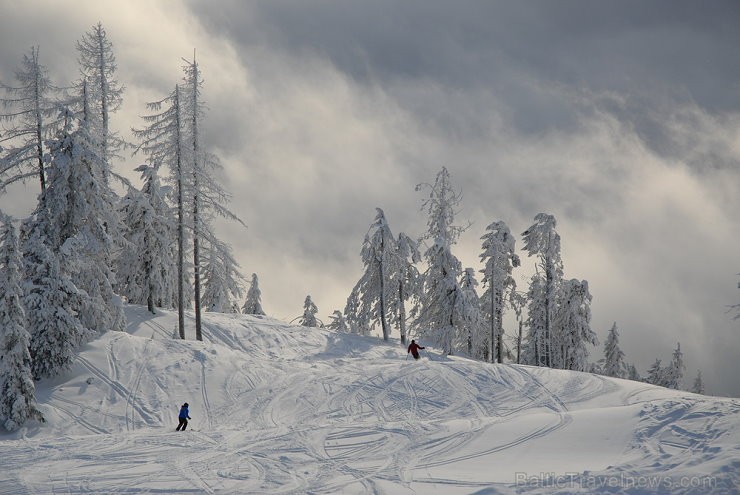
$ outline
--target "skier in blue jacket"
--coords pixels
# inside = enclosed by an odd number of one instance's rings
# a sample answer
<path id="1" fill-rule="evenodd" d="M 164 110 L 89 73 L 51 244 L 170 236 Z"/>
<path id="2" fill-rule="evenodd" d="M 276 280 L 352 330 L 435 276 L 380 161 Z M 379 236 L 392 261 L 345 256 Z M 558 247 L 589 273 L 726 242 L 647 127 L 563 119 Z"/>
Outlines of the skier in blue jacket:
<path id="1" fill-rule="evenodd" d="M 189 416 L 189 411 L 188 407 L 189 407 L 188 403 L 184 403 L 181 407 L 179 415 L 179 424 L 176 429 L 176 431 L 185 431 L 188 424 L 188 419 L 192 419 Z"/>

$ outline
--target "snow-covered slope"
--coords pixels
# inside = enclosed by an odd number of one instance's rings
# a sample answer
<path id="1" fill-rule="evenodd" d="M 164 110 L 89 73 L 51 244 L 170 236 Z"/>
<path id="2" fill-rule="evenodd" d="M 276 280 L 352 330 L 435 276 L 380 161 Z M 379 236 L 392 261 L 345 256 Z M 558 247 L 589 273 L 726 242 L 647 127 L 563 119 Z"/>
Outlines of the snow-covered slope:
<path id="1" fill-rule="evenodd" d="M 401 494 L 590 493 L 737 493 L 740 476 L 740 400 L 700 396 L 597 375 L 512 365 L 490 365 L 459 358 L 444 358 L 431 350 L 418 362 L 408 359 L 401 344 L 293 326 L 274 320 L 241 315 L 204 314 L 204 342 L 172 340 L 177 315 L 165 312 L 154 317 L 138 306 L 127 307 L 128 333 L 108 333 L 85 347 L 69 374 L 37 384 L 38 399 L 48 423 L 30 426 L 15 435 L 0 435 L 0 494 L 47 493 L 378 493 Z M 181 403 L 189 402 L 192 420 L 188 432 L 174 432 Z"/>

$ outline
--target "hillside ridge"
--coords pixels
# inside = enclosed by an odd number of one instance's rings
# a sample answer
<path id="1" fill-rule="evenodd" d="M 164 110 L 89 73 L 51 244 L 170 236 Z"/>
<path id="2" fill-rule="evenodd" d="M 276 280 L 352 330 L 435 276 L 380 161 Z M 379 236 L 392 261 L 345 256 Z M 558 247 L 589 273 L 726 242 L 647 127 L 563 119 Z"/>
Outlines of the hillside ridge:
<path id="1" fill-rule="evenodd" d="M 152 316 L 143 307 L 127 306 L 128 332 L 109 332 L 84 347 L 69 373 L 37 384 L 38 401 L 48 423 L 28 426 L 14 435 L 0 435 L 0 454 L 8 481 L 0 483 L 0 493 L 164 492 L 169 493 L 418 493 L 552 493 L 556 481 L 564 483 L 563 493 L 594 493 L 595 484 L 617 479 L 633 493 L 659 493 L 670 485 L 671 493 L 728 493 L 737 488 L 740 469 L 740 401 L 696 395 L 640 383 L 584 373 L 519 365 L 482 363 L 455 356 L 443 357 L 430 348 L 418 363 L 408 358 L 399 341 L 334 333 L 328 330 L 293 326 L 267 317 L 206 313 L 203 318 L 204 342 L 172 339 L 177 314 L 164 311 Z M 189 402 L 192 420 L 186 433 L 175 432 L 177 411 L 182 402 Z M 641 478 L 656 484 L 652 487 L 636 486 Z"/>

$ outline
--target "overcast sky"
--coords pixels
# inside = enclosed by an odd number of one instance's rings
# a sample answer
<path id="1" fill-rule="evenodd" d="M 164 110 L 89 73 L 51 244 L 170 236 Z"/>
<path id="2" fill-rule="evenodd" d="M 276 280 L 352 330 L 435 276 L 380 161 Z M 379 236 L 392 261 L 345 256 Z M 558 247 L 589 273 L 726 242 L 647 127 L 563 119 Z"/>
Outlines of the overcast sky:
<path id="1" fill-rule="evenodd" d="M 480 237 L 489 223 L 503 219 L 518 237 L 541 211 L 557 217 L 566 278 L 588 279 L 592 297 L 592 326 L 602 342 L 616 320 L 626 356 L 643 374 L 657 356 L 666 363 L 679 340 L 685 353 L 687 386 L 700 368 L 711 394 L 740 396 L 740 320 L 733 321 L 727 307 L 740 302 L 740 95 L 740 3 L 679 1 L 385 1 L 67 1 L 0 0 L 0 80 L 10 82 L 23 54 L 36 44 L 54 82 L 64 86 L 77 76 L 75 41 L 100 20 L 114 45 L 120 81 L 126 86 L 123 106 L 111 119 L 124 136 L 145 112 L 145 102 L 163 98 L 181 78 L 182 57 L 191 58 L 195 48 L 205 79 L 204 95 L 209 107 L 204 130 L 204 144 L 223 160 L 225 183 L 234 195 L 231 207 L 250 227 L 219 224 L 219 235 L 233 246 L 246 277 L 257 272 L 267 313 L 288 321 L 300 314 L 305 296 L 310 293 L 324 320 L 343 303 L 361 273 L 360 247 L 377 206 L 384 209 L 393 231 L 419 236 L 427 225 L 415 184 L 432 181 L 443 165 L 464 195 L 457 223 L 473 222 L 453 251 L 464 265 L 479 269 Z M 21 218 L 32 211 L 37 184 L 31 183 L 0 196 L 0 208 Z M 514 276 L 524 291 L 535 261 L 528 257 Z M 139 157 L 116 163 L 116 171 L 133 178 Z M 592 360 L 603 356 L 601 344 L 592 353 Z"/>

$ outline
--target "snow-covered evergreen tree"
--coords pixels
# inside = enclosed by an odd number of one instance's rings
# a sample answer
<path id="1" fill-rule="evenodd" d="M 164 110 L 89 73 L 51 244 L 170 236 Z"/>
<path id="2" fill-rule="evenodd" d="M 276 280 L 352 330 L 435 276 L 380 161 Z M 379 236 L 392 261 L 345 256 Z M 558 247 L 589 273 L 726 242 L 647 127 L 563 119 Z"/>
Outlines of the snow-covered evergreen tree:
<path id="1" fill-rule="evenodd" d="M 630 364 L 628 367 L 628 374 L 627 378 L 630 380 L 637 381 L 642 381 L 642 379 L 634 364 Z"/>
<path id="2" fill-rule="evenodd" d="M 645 379 L 646 382 L 654 385 L 663 386 L 666 382 L 665 378 L 666 370 L 662 366 L 661 360 L 656 358 L 656 359 L 652 366 L 648 369 L 646 378 Z"/>
<path id="3" fill-rule="evenodd" d="M 119 208 L 127 244 L 119 257 L 117 273 L 117 290 L 133 304 L 146 304 L 150 312 L 154 313 L 154 307 L 173 308 L 177 300 L 176 233 L 175 219 L 170 208 L 165 199 L 166 195 L 160 184 L 156 168 L 141 164 L 136 170 L 141 172 L 144 183 L 141 192 L 131 188 L 128 194 L 122 199 Z"/>
<path id="4" fill-rule="evenodd" d="M 230 196 L 216 179 L 215 172 L 221 168 L 218 158 L 214 155 L 205 151 L 201 136 L 201 123 L 205 113 L 205 104 L 202 98 L 203 81 L 199 65 L 194 58 L 193 62 L 185 61 L 182 94 L 180 105 L 185 140 L 188 144 L 189 167 L 190 179 L 189 184 L 190 216 L 193 246 L 193 262 L 196 340 L 202 340 L 201 321 L 201 267 L 202 263 L 200 249 L 201 241 L 212 242 L 215 237 L 208 221 L 215 215 L 241 222 L 226 206 Z"/>
<path id="5" fill-rule="evenodd" d="M 398 286 L 397 296 L 392 298 L 390 304 L 390 314 L 389 323 L 398 325 L 402 344 L 406 343 L 407 332 L 406 325 L 407 320 L 406 307 L 406 301 L 412 300 L 417 301 L 421 287 L 421 276 L 415 265 L 421 258 L 418 248 L 418 244 L 403 232 L 398 237 L 396 244 L 396 264 L 392 281 Z"/>
<path id="6" fill-rule="evenodd" d="M 691 392 L 698 394 L 705 394 L 705 389 L 703 380 L 701 370 L 697 370 L 697 374 L 693 383 Z"/>
<path id="7" fill-rule="evenodd" d="M 200 122 L 205 111 L 200 97 L 203 82 L 200 75 L 200 68 L 194 60 L 184 66 L 184 96 L 183 103 L 187 114 L 184 123 L 187 130 L 190 145 L 191 197 L 192 204 L 190 210 L 193 247 L 194 293 L 195 323 L 196 340 L 202 340 L 201 319 L 201 301 L 200 270 L 201 266 L 200 249 L 201 233 L 203 229 L 202 220 L 200 183 L 205 171 L 204 160 L 201 156 L 200 137 Z"/>
<path id="8" fill-rule="evenodd" d="M 185 339 L 184 320 L 184 309 L 189 306 L 190 286 L 187 282 L 188 274 L 185 262 L 188 218 L 186 206 L 189 202 L 189 162 L 185 159 L 188 151 L 183 133 L 183 123 L 184 119 L 181 101 L 181 92 L 178 85 L 166 98 L 158 101 L 147 103 L 147 110 L 153 112 L 143 117 L 145 126 L 140 129 L 132 129 L 133 134 L 140 142 L 134 153 L 142 152 L 147 156 L 151 164 L 157 169 L 165 165 L 170 171 L 169 180 L 172 187 L 173 200 L 176 205 L 177 215 L 177 276 L 176 280 L 177 288 L 178 326 L 179 338 Z"/>
<path id="9" fill-rule="evenodd" d="M 351 329 L 349 323 L 346 319 L 341 311 L 336 310 L 329 317 L 331 321 L 327 326 L 327 328 L 335 331 L 341 333 L 351 333 Z"/>
<path id="10" fill-rule="evenodd" d="M 299 318 L 299 323 L 301 326 L 312 327 L 318 327 L 322 326 L 316 317 L 316 315 L 318 312 L 318 308 L 311 299 L 311 295 L 307 295 L 307 296 L 304 302 L 304 310 L 303 315 Z"/>
<path id="11" fill-rule="evenodd" d="M 414 322 L 415 333 L 418 337 L 430 342 L 435 346 L 441 348 L 445 354 L 452 354 L 462 328 L 456 324 L 460 324 L 458 309 L 462 291 L 457 280 L 453 276 L 461 273 L 461 265 L 459 261 L 451 252 L 448 245 L 440 238 L 425 253 L 429 267 L 424 276 L 424 289 L 417 318 Z"/>
<path id="12" fill-rule="evenodd" d="M 454 191 L 448 170 L 444 167 L 437 175 L 434 185 L 424 184 L 417 185 L 417 190 L 427 187 L 430 191 L 428 198 L 422 202 L 422 209 L 428 213 L 427 232 L 422 236 L 422 240 L 429 240 L 433 243 L 423 254 L 428 265 L 423 277 L 423 289 L 414 326 L 415 335 L 442 349 L 445 354 L 452 354 L 460 327 L 456 327 L 455 311 L 461 296 L 459 281 L 462 274 L 461 262 L 452 253 L 451 248 L 456 242 L 460 234 L 466 227 L 454 226 L 455 209 L 461 201 L 461 194 Z"/>
<path id="13" fill-rule="evenodd" d="M 248 289 L 245 302 L 242 308 L 242 314 L 261 315 L 265 315 L 261 302 L 261 292 L 257 275 L 253 273 L 249 289 Z"/>
<path id="14" fill-rule="evenodd" d="M 0 123 L 4 124 L 0 132 L 0 192 L 8 185 L 35 176 L 39 179 L 41 193 L 46 188 L 44 140 L 52 136 L 59 123 L 54 95 L 58 89 L 50 82 L 47 69 L 39 62 L 39 47 L 32 47 L 29 54 L 23 56 L 22 65 L 16 72 L 17 85 L 12 86 L 0 83 L 0 88 L 5 90 L 7 97 L 0 99 L 0 103 L 7 111 L 0 114 Z"/>
<path id="15" fill-rule="evenodd" d="M 488 328 L 485 315 L 481 307 L 480 299 L 476 290 L 478 283 L 475 277 L 475 269 L 466 267 L 460 282 L 461 296 L 455 312 L 459 315 L 461 331 L 457 333 L 458 341 L 457 348 L 466 350 L 469 356 L 481 359 L 485 357 L 485 352 L 488 348 L 485 340 L 491 335 L 487 333 Z"/>
<path id="16" fill-rule="evenodd" d="M 619 346 L 619 335 L 615 321 L 608 334 L 604 348 L 604 363 L 602 371 L 604 375 L 619 378 L 626 378 L 628 370 L 624 358 L 624 353 Z"/>
<path id="17" fill-rule="evenodd" d="M 118 110 L 122 104 L 124 87 L 116 80 L 115 76 L 117 65 L 112 45 L 102 24 L 98 22 L 77 41 L 76 45 L 81 76 L 79 86 L 86 85 L 86 91 L 88 96 L 90 113 L 87 117 L 90 126 L 100 137 L 98 143 L 103 166 L 103 180 L 107 182 L 110 169 L 110 159 L 121 147 L 123 143 L 109 128 L 110 114 Z"/>
<path id="18" fill-rule="evenodd" d="M 397 250 L 395 238 L 391 232 L 382 209 L 376 208 L 376 216 L 365 237 L 361 253 L 364 269 L 363 274 L 353 290 L 357 295 L 359 304 L 356 308 L 357 312 L 355 319 L 366 321 L 372 326 L 380 324 L 384 340 L 388 340 L 390 333 L 390 327 L 388 322 L 390 310 L 389 301 L 397 297 L 397 287 L 393 280 L 397 267 Z"/>
<path id="19" fill-rule="evenodd" d="M 70 268 L 74 284 L 86 294 L 79 309 L 80 321 L 87 328 L 99 334 L 109 330 L 124 330 L 125 319 L 119 297 L 114 292 L 115 277 L 111 267 L 113 240 L 109 232 L 109 227 L 120 223 L 116 213 L 110 206 L 110 199 L 114 194 L 96 171 L 104 167 L 94 133 L 90 132 L 87 121 L 79 122 L 77 129 L 71 130 L 75 119 L 68 119 L 58 139 L 51 141 L 50 152 L 51 161 L 48 170 L 48 187 L 41 197 L 41 204 L 37 211 L 37 216 L 47 216 L 49 220 L 43 223 L 51 229 L 46 233 L 53 252 Z"/>
<path id="20" fill-rule="evenodd" d="M 21 427 L 28 419 L 44 420 L 37 406 L 34 394 L 35 390 L 31 367 L 31 357 L 29 352 L 30 336 L 25 328 L 27 323 L 21 301 L 23 296 L 21 286 L 21 260 L 17 235 L 10 218 L 0 212 L 0 421 L 6 430 L 14 431 Z"/>
<path id="21" fill-rule="evenodd" d="M 546 340 L 546 314 L 547 308 L 545 304 L 546 299 L 545 290 L 545 279 L 540 274 L 536 274 L 531 277 L 528 291 L 526 296 L 527 306 L 527 313 L 526 326 L 528 330 L 523 343 L 522 363 L 535 366 L 545 366 Z"/>
<path id="22" fill-rule="evenodd" d="M 679 390 L 682 385 L 685 368 L 683 361 L 683 354 L 680 347 L 680 343 L 678 343 L 676 349 L 675 349 L 670 363 L 665 369 L 663 386 L 669 388 Z"/>
<path id="23" fill-rule="evenodd" d="M 530 291 L 531 295 L 542 299 L 536 303 L 542 306 L 544 321 L 544 329 L 534 329 L 530 327 L 530 333 L 534 330 L 542 334 L 542 353 L 537 358 L 537 365 L 553 366 L 552 351 L 553 318 L 555 313 L 558 293 L 563 274 L 562 262 L 560 254 L 560 235 L 555 231 L 556 223 L 554 216 L 539 212 L 535 217 L 535 223 L 522 234 L 524 245 L 523 250 L 527 251 L 529 256 L 537 256 L 539 261 L 539 267 L 542 271 L 544 282 L 543 290 L 535 291 Z M 535 340 L 540 338 L 537 334 Z"/>
<path id="24" fill-rule="evenodd" d="M 520 264 L 519 258 L 515 251 L 515 241 L 507 225 L 502 221 L 498 221 L 491 224 L 486 228 L 487 232 L 482 238 L 483 242 L 483 251 L 480 257 L 485 267 L 481 272 L 485 275 L 482 281 L 486 289 L 481 297 L 481 306 L 489 324 L 489 334 L 483 344 L 488 346 L 485 355 L 489 362 L 503 362 L 503 336 L 504 288 L 513 286 L 512 270 Z"/>
<path id="25" fill-rule="evenodd" d="M 24 291 L 23 304 L 25 308 L 30 336 L 29 348 L 33 378 L 37 380 L 46 377 L 53 377 L 70 366 L 74 358 L 77 347 L 92 334 L 82 326 L 76 315 L 84 295 L 80 293 L 72 281 L 65 263 L 60 263 L 51 248 L 47 233 L 51 230 L 47 224 L 48 220 L 43 209 L 33 217 L 24 222 L 22 230 L 22 246 L 24 270 Z"/>
<path id="26" fill-rule="evenodd" d="M 206 262 L 203 266 L 203 291 L 201 303 L 209 312 L 218 312 L 239 313 L 238 301 L 242 298 L 242 289 L 243 277 L 239 271 L 239 265 L 233 256 L 231 249 L 228 245 L 217 239 L 211 238 L 210 242 L 206 243 L 204 247 Z"/>
<path id="27" fill-rule="evenodd" d="M 590 294 L 587 281 L 580 281 L 575 278 L 562 283 L 561 299 L 556 310 L 553 328 L 551 350 L 553 367 L 581 371 L 589 371 L 589 346 L 594 346 L 598 344 L 597 336 L 590 327 L 591 312 L 590 305 L 592 298 Z"/>
<path id="28" fill-rule="evenodd" d="M 345 318 L 350 328 L 350 332 L 358 335 L 369 336 L 371 331 L 370 325 L 367 319 L 368 315 L 360 311 L 360 300 L 359 293 L 353 289 L 347 299 L 344 312 Z"/>
<path id="29" fill-rule="evenodd" d="M 509 293 L 509 304 L 515 314 L 518 325 L 518 331 L 515 343 L 516 349 L 516 364 L 522 364 L 523 336 L 523 328 L 524 324 L 523 315 L 523 311 L 526 306 L 527 302 L 525 295 L 517 292 L 516 285 L 513 285 L 511 290 Z"/>

